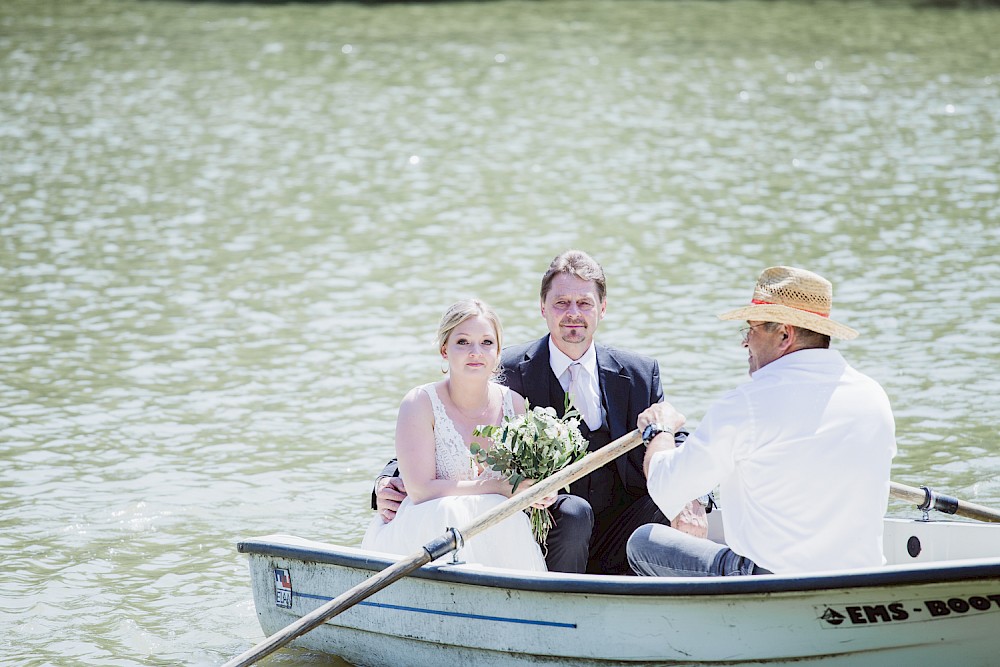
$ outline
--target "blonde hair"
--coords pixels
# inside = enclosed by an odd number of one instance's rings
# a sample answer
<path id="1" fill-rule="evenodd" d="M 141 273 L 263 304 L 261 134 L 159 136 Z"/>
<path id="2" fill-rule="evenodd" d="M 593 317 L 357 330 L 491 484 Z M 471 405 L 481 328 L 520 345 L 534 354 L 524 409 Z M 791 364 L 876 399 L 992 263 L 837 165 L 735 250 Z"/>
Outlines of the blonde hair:
<path id="1" fill-rule="evenodd" d="M 440 320 L 437 332 L 438 351 L 443 351 L 452 332 L 463 322 L 472 317 L 484 316 L 492 323 L 496 337 L 497 350 L 502 349 L 502 326 L 499 317 L 491 306 L 478 299 L 473 298 L 458 301 L 449 307 Z"/>

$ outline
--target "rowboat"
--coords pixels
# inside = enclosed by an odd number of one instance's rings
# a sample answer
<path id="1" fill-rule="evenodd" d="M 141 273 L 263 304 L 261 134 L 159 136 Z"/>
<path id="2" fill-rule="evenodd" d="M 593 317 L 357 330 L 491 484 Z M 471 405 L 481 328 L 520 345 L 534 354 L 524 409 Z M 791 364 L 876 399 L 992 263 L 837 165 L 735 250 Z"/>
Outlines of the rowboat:
<path id="1" fill-rule="evenodd" d="M 1000 657 L 1000 524 L 925 519 L 886 518 L 884 548 L 887 564 L 883 567 L 802 575 L 713 578 L 636 577 L 523 572 L 475 566 L 453 559 L 421 568 L 295 640 L 297 646 L 336 655 L 358 666 L 470 664 L 479 665 L 797 665 L 960 665 L 964 667 L 997 665 Z M 238 551 L 248 555 L 255 605 L 263 632 L 269 636 L 398 560 L 394 556 L 290 536 L 272 535 L 238 542 Z M 711 513 L 711 538 L 722 541 L 718 512 Z"/>

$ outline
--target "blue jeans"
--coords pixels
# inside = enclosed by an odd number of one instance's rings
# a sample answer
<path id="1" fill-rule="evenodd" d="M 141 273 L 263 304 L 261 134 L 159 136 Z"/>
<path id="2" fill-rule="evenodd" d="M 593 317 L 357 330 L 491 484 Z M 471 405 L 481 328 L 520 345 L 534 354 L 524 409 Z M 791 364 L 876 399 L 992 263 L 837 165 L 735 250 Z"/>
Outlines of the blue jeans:
<path id="1" fill-rule="evenodd" d="M 725 576 L 763 574 L 771 574 L 768 570 L 761 568 L 748 558 L 737 554 L 725 545 L 689 535 L 678 530 L 659 524 L 646 524 L 635 531 L 628 540 L 627 549 L 629 564 L 639 576 Z"/>

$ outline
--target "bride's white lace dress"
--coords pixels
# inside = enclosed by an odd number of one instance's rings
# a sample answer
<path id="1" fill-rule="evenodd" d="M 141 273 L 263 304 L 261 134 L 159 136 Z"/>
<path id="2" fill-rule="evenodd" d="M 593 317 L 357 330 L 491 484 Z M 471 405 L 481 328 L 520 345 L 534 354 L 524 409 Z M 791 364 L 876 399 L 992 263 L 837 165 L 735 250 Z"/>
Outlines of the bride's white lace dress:
<path id="1" fill-rule="evenodd" d="M 373 517 L 362 541 L 362 548 L 400 555 L 411 555 L 428 542 L 442 535 L 448 527 L 461 527 L 507 499 L 498 494 L 443 496 L 416 504 L 408 497 L 402 502 L 394 519 L 386 525 L 377 514 Z M 467 541 L 458 554 L 461 561 L 496 567 L 541 571 L 546 569 L 541 551 L 532 535 L 528 518 L 522 511 Z M 480 474 L 468 447 L 457 431 L 433 385 L 429 384 L 420 387 L 429 397 L 433 408 L 436 472 L 437 479 L 472 480 L 500 476 L 490 469 Z M 501 386 L 503 393 L 504 416 L 515 416 L 510 389 Z M 451 559 L 449 555 L 435 561 L 440 563 Z"/>

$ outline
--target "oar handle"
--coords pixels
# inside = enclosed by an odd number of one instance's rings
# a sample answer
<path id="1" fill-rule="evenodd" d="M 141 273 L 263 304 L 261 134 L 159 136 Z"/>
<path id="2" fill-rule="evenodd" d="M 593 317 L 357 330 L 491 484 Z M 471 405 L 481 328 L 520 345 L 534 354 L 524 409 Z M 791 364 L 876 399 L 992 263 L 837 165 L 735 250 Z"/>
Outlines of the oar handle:
<path id="1" fill-rule="evenodd" d="M 297 637 L 311 630 L 434 559 L 455 550 L 459 532 L 463 539 L 469 539 L 611 461 L 642 443 L 641 434 L 636 430 L 589 454 L 558 472 L 508 499 L 456 531 L 452 529 L 423 547 L 420 551 L 372 576 L 269 637 L 264 641 L 226 663 L 222 667 L 245 667 L 272 653 Z"/>
<path id="2" fill-rule="evenodd" d="M 948 514 L 952 514 L 986 522 L 1000 522 L 1000 511 L 987 507 L 938 493 L 927 487 L 916 488 L 892 481 L 890 481 L 890 495 L 901 500 L 916 503 L 918 509 L 925 511 L 933 509 Z"/>

